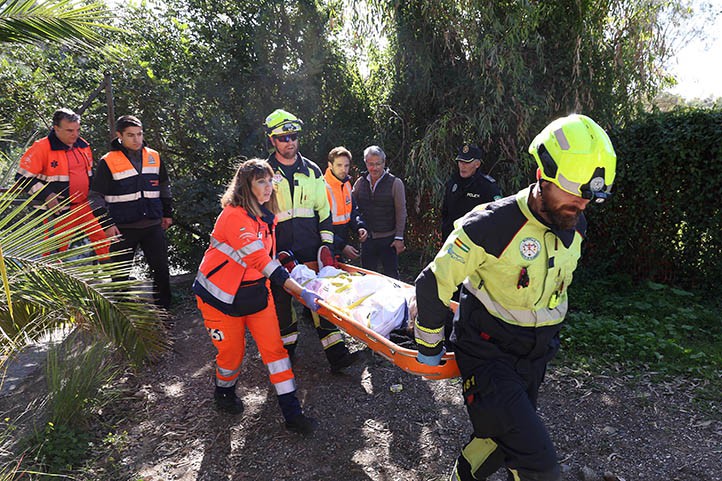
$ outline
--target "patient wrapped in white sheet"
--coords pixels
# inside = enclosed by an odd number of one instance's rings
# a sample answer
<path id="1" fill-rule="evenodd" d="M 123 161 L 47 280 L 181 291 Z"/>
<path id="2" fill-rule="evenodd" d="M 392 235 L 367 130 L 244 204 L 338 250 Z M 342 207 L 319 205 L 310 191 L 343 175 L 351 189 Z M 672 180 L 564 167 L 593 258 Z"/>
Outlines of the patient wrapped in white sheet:
<path id="1" fill-rule="evenodd" d="M 409 319 L 415 318 L 415 291 L 413 287 L 402 284 L 388 277 L 350 273 L 328 266 L 322 268 L 317 274 L 311 269 L 302 264 L 295 267 L 291 273 L 291 277 L 307 289 L 318 294 L 329 304 L 348 314 L 356 321 L 386 337 L 394 330 L 405 327 Z"/>

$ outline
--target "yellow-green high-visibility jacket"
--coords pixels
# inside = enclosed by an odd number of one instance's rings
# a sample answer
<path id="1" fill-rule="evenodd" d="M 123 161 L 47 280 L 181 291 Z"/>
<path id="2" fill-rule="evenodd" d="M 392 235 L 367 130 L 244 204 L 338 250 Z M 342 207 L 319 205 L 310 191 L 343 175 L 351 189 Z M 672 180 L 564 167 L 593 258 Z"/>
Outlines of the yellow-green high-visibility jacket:
<path id="1" fill-rule="evenodd" d="M 274 171 L 274 185 L 280 210 L 276 217 L 278 223 L 276 230 L 277 251 L 292 251 L 299 263 L 315 260 L 318 249 L 323 242 L 331 246 L 333 242 L 333 227 L 323 174 L 316 164 L 297 153 L 298 163 L 291 179 L 286 179 L 274 154 L 270 155 L 268 161 Z M 289 182 L 293 182 L 293 197 L 292 199 Z"/>
<path id="2" fill-rule="evenodd" d="M 520 357 L 536 358 L 547 352 L 550 343 L 558 343 L 557 335 L 567 311 L 567 291 L 579 258 L 581 245 L 586 229 L 586 220 L 582 214 L 575 229 L 560 230 L 546 224 L 532 213 L 527 203 L 531 190 L 527 188 L 510 197 L 478 206 L 455 223 L 455 228 L 435 258 L 422 272 L 416 280 L 418 316 L 415 332 L 420 353 L 428 355 L 438 354 L 443 346 L 444 324 L 450 300 L 458 285 L 463 283 L 466 293 L 462 298 L 460 315 L 456 318 L 452 339 L 456 353 L 477 358 L 493 357 L 500 352 Z"/>

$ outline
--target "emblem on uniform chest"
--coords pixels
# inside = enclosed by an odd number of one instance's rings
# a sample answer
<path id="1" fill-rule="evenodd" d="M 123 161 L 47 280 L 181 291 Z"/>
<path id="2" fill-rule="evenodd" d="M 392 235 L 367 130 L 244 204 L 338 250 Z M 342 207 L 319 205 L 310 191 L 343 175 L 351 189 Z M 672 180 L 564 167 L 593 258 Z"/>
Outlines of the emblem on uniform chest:
<path id="1" fill-rule="evenodd" d="M 530 261 L 534 259 L 539 255 L 541 248 L 541 243 L 536 239 L 532 237 L 528 237 L 523 239 L 520 243 L 520 251 L 521 255 L 525 260 Z"/>
<path id="2" fill-rule="evenodd" d="M 272 183 L 275 184 L 279 184 L 282 182 L 283 178 L 282 174 L 276 172 L 272 178 Z"/>

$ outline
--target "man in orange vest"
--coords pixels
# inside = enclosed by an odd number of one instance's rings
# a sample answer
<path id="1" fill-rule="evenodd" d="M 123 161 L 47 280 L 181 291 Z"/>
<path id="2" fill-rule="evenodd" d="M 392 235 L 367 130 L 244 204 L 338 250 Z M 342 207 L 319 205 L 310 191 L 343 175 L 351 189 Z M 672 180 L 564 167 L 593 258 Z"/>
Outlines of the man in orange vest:
<path id="1" fill-rule="evenodd" d="M 102 158 L 98 165 L 90 193 L 90 201 L 96 215 L 107 218 L 106 234 L 110 237 L 120 236 L 120 241 L 110 246 L 113 252 L 124 250 L 115 260 L 132 261 L 137 246 L 142 249 L 152 274 L 154 289 L 154 301 L 157 306 L 167 309 L 170 305 L 171 298 L 166 235 L 165 230 L 172 225 L 172 201 L 169 178 L 166 168 L 158 152 L 147 147 L 144 141 L 142 123 L 137 117 L 129 115 L 119 117 L 115 125 L 117 138 L 111 142 L 111 151 Z"/>
<path id="2" fill-rule="evenodd" d="M 22 189 L 31 194 L 44 190 L 38 195 L 49 209 L 56 206 L 61 201 L 70 197 L 70 206 L 65 209 L 72 209 L 74 214 L 56 222 L 55 227 L 60 233 L 80 226 L 90 241 L 95 243 L 95 253 L 102 257 L 109 253 L 109 242 L 103 242 L 106 238 L 104 231 L 93 215 L 87 203 L 89 187 L 92 176 L 93 157 L 89 144 L 80 137 L 80 116 L 71 110 L 62 107 L 54 112 L 52 120 L 52 129 L 46 137 L 35 142 L 23 155 L 15 179 L 21 183 Z M 69 245 L 65 245 L 61 250 L 66 250 Z"/>
<path id="3" fill-rule="evenodd" d="M 364 242 L 368 235 L 366 227 L 353 202 L 352 191 L 349 174 L 352 158 L 352 154 L 343 146 L 333 148 L 328 155 L 328 167 L 324 176 L 332 218 L 334 236 L 333 249 L 335 257 L 343 262 L 347 259 L 354 260 L 360 256 L 360 252 L 349 242 L 348 233 L 349 229 L 357 233 L 360 242 Z"/>

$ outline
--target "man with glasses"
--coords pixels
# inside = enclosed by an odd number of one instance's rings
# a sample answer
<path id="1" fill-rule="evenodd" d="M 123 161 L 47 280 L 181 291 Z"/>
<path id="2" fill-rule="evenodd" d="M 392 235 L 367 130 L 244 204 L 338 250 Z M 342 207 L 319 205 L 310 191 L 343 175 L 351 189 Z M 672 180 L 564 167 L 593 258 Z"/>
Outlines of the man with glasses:
<path id="1" fill-rule="evenodd" d="M 380 262 L 385 276 L 399 279 L 398 255 L 405 250 L 404 237 L 407 216 L 404 183 L 386 169 L 386 154 L 379 146 L 373 145 L 364 149 L 364 160 L 368 171 L 363 173 L 353 186 L 353 199 L 369 231 L 368 238 L 362 245 L 361 258 L 363 268 L 376 271 Z"/>
<path id="2" fill-rule="evenodd" d="M 561 477 L 557 456 L 546 427 L 536 412 L 538 392 L 548 363 L 559 350 L 559 332 L 568 308 L 568 289 L 578 262 L 587 224 L 583 213 L 590 202 L 600 203 L 609 197 L 616 170 L 616 155 L 607 133 L 589 117 L 574 114 L 551 122 L 532 142 L 529 149 L 538 166 L 537 182 L 514 195 L 475 208 L 460 220 L 435 258 L 416 279 L 417 318 L 415 330 L 419 362 L 434 366 L 439 364 L 444 351 L 444 322 L 452 295 L 458 284 L 463 283 L 451 341 L 462 379 L 463 397 L 473 429 L 473 436 L 459 456 L 451 479 L 458 481 L 485 480 L 501 467 L 507 468 L 509 479 L 524 481 L 560 481 Z"/>
<path id="3" fill-rule="evenodd" d="M 266 118 L 264 128 L 274 151 L 267 160 L 275 172 L 273 180 L 280 208 L 277 218 L 276 236 L 278 257 L 283 263 L 283 257 L 292 257 L 301 263 L 317 260 L 319 249 L 322 245 L 331 247 L 333 243 L 333 227 L 323 174 L 317 164 L 299 154 L 299 135 L 302 130 L 303 122 L 294 115 L 278 108 Z M 333 373 L 339 372 L 354 363 L 358 356 L 357 352 L 350 353 L 338 328 L 327 320 L 320 318 L 316 330 Z M 284 346 L 293 360 L 299 334 L 297 321 L 292 305 L 292 296 L 281 287 L 272 285 L 272 292 Z"/>

